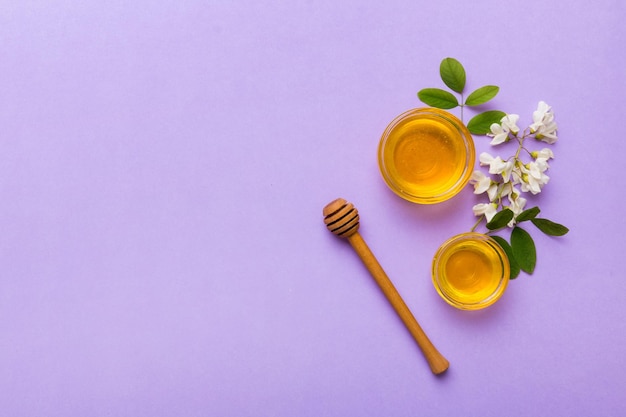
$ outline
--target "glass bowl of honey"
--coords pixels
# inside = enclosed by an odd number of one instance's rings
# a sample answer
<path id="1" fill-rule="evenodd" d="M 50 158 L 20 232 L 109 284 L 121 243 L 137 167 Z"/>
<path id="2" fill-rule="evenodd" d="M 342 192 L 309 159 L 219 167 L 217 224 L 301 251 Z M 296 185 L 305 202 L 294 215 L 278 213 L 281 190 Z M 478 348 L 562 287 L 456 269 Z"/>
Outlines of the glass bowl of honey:
<path id="1" fill-rule="evenodd" d="M 468 182 L 472 173 L 475 161 L 475 149 L 471 134 L 461 120 L 447 111 L 431 108 L 416 108 L 397 116 L 388 126 L 381 137 L 378 150 L 378 163 L 383 178 L 391 190 L 401 197 L 414 203 L 431 204 L 442 202 L 456 195 Z"/>
<path id="2" fill-rule="evenodd" d="M 449 239 L 439 248 L 434 257 L 432 267 L 432 278 L 435 288 L 439 294 L 448 304 L 463 310 L 478 310 L 489 306 L 496 302 L 503 294 L 508 284 L 510 276 L 510 267 L 508 259 L 504 251 L 495 240 L 484 234 L 472 232 L 460 234 Z"/>

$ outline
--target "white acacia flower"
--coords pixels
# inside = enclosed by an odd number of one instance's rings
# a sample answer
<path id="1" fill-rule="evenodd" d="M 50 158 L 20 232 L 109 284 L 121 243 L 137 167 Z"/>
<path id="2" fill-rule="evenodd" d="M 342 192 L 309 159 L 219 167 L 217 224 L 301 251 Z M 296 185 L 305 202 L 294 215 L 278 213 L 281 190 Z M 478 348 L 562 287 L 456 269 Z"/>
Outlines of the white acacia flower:
<path id="1" fill-rule="evenodd" d="M 535 134 L 535 138 L 550 144 L 554 143 L 558 140 L 556 133 L 557 129 L 557 125 L 554 121 L 554 115 L 550 106 L 540 100 L 537 110 L 533 111 L 533 122 L 530 126 L 530 131 Z"/>
<path id="2" fill-rule="evenodd" d="M 552 121 L 554 117 L 553 113 L 551 112 L 551 108 L 548 104 L 543 101 L 539 101 L 537 109 L 533 113 L 533 124 L 530 125 L 532 131 L 536 131 L 536 127 L 543 123 Z"/>
<path id="3" fill-rule="evenodd" d="M 497 207 L 499 206 L 495 203 L 481 203 L 473 206 L 473 211 L 475 216 L 480 216 L 485 215 L 487 222 L 491 221 L 497 212 Z"/>
<path id="4" fill-rule="evenodd" d="M 530 192 L 534 195 L 535 195 L 541 192 L 541 187 L 535 179 L 531 177 L 527 176 L 525 176 L 524 181 L 521 182 L 521 188 L 523 192 Z"/>
<path id="5" fill-rule="evenodd" d="M 497 145 L 503 143 L 509 139 L 508 137 L 509 131 L 505 130 L 503 126 L 497 123 L 493 123 L 490 127 L 491 133 L 487 133 L 487 136 L 494 137 L 490 143 L 492 145 Z"/>
<path id="6" fill-rule="evenodd" d="M 510 181 L 511 175 L 515 165 L 514 160 L 506 160 L 504 168 L 501 174 L 504 182 L 507 183 Z"/>
<path id="7" fill-rule="evenodd" d="M 553 121 L 546 124 L 539 126 L 535 133 L 535 138 L 549 144 L 554 144 L 558 139 L 556 132 L 557 130 L 557 124 Z"/>
<path id="8" fill-rule="evenodd" d="M 538 164 L 534 162 L 531 162 L 525 165 L 521 165 L 521 170 L 522 174 L 521 179 L 521 190 L 524 192 L 530 192 L 534 195 L 540 193 L 543 186 L 548 183 L 550 178 L 545 174 L 545 170 Z"/>
<path id="9" fill-rule="evenodd" d="M 526 204 L 526 199 L 523 197 L 519 197 L 515 202 L 510 204 L 509 208 L 513 211 L 514 216 L 515 216 L 519 215 L 523 210 L 524 212 L 524 207 Z M 513 219 L 506 225 L 510 227 L 514 227 L 517 223 L 517 221 L 515 221 L 515 217 L 513 217 Z"/>
<path id="10" fill-rule="evenodd" d="M 519 119 L 519 115 L 515 114 L 508 114 L 502 118 L 501 121 L 502 126 L 507 129 L 514 134 L 517 134 L 519 131 L 519 127 L 517 126 L 517 122 Z"/>
<path id="11" fill-rule="evenodd" d="M 490 202 L 494 202 L 496 199 L 498 195 L 499 185 L 496 183 L 494 181 L 487 191 L 487 193 Z"/>
<path id="12" fill-rule="evenodd" d="M 517 191 L 515 188 L 513 183 L 509 182 L 500 185 L 499 194 L 501 198 L 510 196 L 513 192 Z"/>
<path id="13" fill-rule="evenodd" d="M 553 153 L 549 148 L 545 148 L 540 151 L 531 152 L 531 156 L 535 159 L 535 163 L 541 168 L 541 172 L 545 172 L 549 167 L 548 160 L 555 158 Z"/>
<path id="14" fill-rule="evenodd" d="M 497 145 L 505 142 L 509 140 L 509 133 L 513 133 L 515 135 L 519 132 L 519 128 L 516 124 L 518 119 L 519 119 L 519 115 L 513 114 L 507 114 L 501 119 L 500 123 L 493 123 L 490 127 L 491 133 L 487 133 L 487 136 L 493 137 L 493 140 L 489 143 L 492 145 Z"/>
<path id="15" fill-rule="evenodd" d="M 543 148 L 543 149 L 539 151 L 535 151 L 531 152 L 531 156 L 535 159 L 543 159 L 547 160 L 550 159 L 554 159 L 554 155 L 551 149 L 547 148 Z"/>
<path id="16" fill-rule="evenodd" d="M 491 177 L 485 175 L 482 171 L 477 170 L 473 172 L 469 182 L 474 185 L 474 194 L 481 194 L 487 192 L 489 197 L 490 201 L 494 201 L 496 197 L 498 188 L 498 184 L 491 179 Z"/>
<path id="17" fill-rule="evenodd" d="M 525 198 L 520 196 L 520 191 L 514 188 L 513 188 L 511 192 L 508 197 L 510 204 L 509 208 L 514 212 L 515 216 L 519 215 L 524 209 L 527 202 Z"/>
<path id="18" fill-rule="evenodd" d="M 490 186 L 491 186 L 492 182 L 491 178 L 487 176 L 481 171 L 475 170 L 470 178 L 470 183 L 474 185 L 474 194 L 481 194 L 487 191 Z"/>
<path id="19" fill-rule="evenodd" d="M 503 172 L 506 166 L 505 162 L 499 157 L 495 157 L 486 152 L 484 152 L 479 155 L 479 160 L 481 165 L 489 165 L 489 174 L 499 174 Z"/>
<path id="20" fill-rule="evenodd" d="M 513 162 L 513 166 L 511 170 L 509 181 L 512 185 L 516 185 L 520 183 L 521 182 L 521 178 L 523 174 L 519 166 L 520 164 L 518 160 L 514 160 Z"/>
<path id="21" fill-rule="evenodd" d="M 509 160 L 505 161 L 498 157 L 494 157 L 486 152 L 484 152 L 479 155 L 480 164 L 484 166 L 489 164 L 489 174 L 500 174 L 505 184 L 510 181 L 511 174 L 513 170 L 515 165 L 514 160 Z"/>
<path id="22" fill-rule="evenodd" d="M 542 174 L 544 173 L 547 168 L 545 164 L 540 164 L 536 162 L 530 162 L 525 165 L 528 174 L 529 174 L 534 178 L 538 180 L 542 179 Z"/>

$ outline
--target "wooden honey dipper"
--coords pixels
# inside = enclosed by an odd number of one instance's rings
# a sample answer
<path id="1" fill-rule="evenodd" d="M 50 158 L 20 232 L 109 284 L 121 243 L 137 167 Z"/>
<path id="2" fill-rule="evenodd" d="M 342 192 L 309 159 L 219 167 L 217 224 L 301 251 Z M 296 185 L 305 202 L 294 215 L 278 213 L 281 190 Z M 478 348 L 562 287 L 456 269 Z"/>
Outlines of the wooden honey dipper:
<path id="1" fill-rule="evenodd" d="M 417 343 L 434 374 L 441 374 L 449 368 L 449 361 L 439 352 L 428 338 L 369 248 L 358 232 L 359 226 L 359 215 L 357 209 L 350 203 L 343 199 L 339 198 L 326 205 L 323 210 L 324 221 L 329 231 L 341 238 L 346 238 L 354 249 L 385 295 Z"/>

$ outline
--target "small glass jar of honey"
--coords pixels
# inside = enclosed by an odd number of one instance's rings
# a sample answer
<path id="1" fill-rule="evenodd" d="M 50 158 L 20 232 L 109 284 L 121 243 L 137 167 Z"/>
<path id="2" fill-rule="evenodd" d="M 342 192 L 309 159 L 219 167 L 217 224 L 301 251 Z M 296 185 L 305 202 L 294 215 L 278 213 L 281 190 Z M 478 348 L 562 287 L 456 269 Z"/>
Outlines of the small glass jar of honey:
<path id="1" fill-rule="evenodd" d="M 472 232 L 468 232 L 453 237 L 444 243 L 437 251 L 432 264 L 432 278 L 435 288 L 441 297 L 449 304 L 457 308 L 465 310 L 478 310 L 489 306 L 496 302 L 503 294 L 508 284 L 510 275 L 510 267 L 508 259 L 505 253 L 495 240 L 484 234 Z"/>
<path id="2" fill-rule="evenodd" d="M 472 173 L 475 161 L 475 150 L 472 136 L 464 124 L 456 117 L 448 112 L 433 108 L 418 108 L 406 112 L 398 116 L 388 125 L 381 138 L 378 150 L 378 163 L 383 178 L 392 191 L 406 200 L 422 204 L 432 204 L 442 202 L 456 195 L 467 183 Z"/>

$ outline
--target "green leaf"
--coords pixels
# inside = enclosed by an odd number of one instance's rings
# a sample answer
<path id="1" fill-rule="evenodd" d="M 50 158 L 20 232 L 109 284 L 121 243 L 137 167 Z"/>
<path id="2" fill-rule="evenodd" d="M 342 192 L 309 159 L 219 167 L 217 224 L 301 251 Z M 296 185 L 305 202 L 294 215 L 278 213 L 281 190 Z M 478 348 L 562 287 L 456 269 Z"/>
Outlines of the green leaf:
<path id="1" fill-rule="evenodd" d="M 511 246 L 513 255 L 521 269 L 529 274 L 533 273 L 536 263 L 536 248 L 532 237 L 523 229 L 519 227 L 515 227 L 511 234 Z"/>
<path id="2" fill-rule="evenodd" d="M 501 211 L 495 214 L 493 218 L 487 223 L 486 227 L 490 230 L 495 230 L 504 227 L 513 219 L 514 215 L 513 211 L 507 208 L 506 208 Z"/>
<path id="3" fill-rule="evenodd" d="M 467 126 L 469 131 L 473 134 L 480 135 L 484 135 L 490 132 L 490 128 L 493 123 L 500 123 L 501 119 L 507 114 L 501 111 L 492 110 L 481 113 L 475 116 L 468 122 Z"/>
<path id="4" fill-rule="evenodd" d="M 466 81 L 466 74 L 464 69 L 460 62 L 453 58 L 445 58 L 440 65 L 440 75 L 443 81 L 449 88 L 458 93 L 462 93 L 464 89 Z"/>
<path id="5" fill-rule="evenodd" d="M 417 94 L 419 99 L 423 102 L 430 106 L 442 109 L 451 109 L 459 105 L 457 98 L 451 93 L 447 91 L 441 89 L 435 88 L 426 88 L 421 90 Z"/>
<path id="6" fill-rule="evenodd" d="M 477 89 L 468 96 L 465 102 L 465 105 L 470 106 L 474 106 L 486 103 L 487 102 L 495 97 L 499 91 L 499 87 L 492 85 L 487 85 Z"/>
<path id="7" fill-rule="evenodd" d="M 529 209 L 528 209 L 521 212 L 516 218 L 516 222 L 521 222 L 531 220 L 535 218 L 539 213 L 540 211 L 539 207 L 534 207 Z"/>
<path id="8" fill-rule="evenodd" d="M 512 248 L 507 241 L 503 238 L 499 236 L 491 236 L 500 246 L 504 251 L 509 261 L 510 269 L 510 279 L 514 279 L 517 278 L 521 270 L 513 254 Z"/>
<path id="9" fill-rule="evenodd" d="M 553 236 L 562 236 L 568 233 L 569 229 L 562 225 L 551 221 L 546 219 L 537 218 L 532 219 L 532 223 L 543 232 L 548 235 Z"/>

